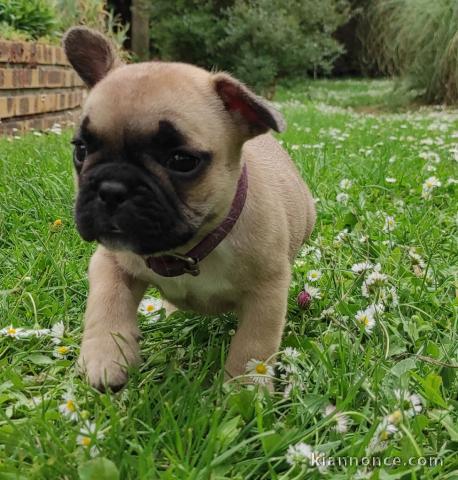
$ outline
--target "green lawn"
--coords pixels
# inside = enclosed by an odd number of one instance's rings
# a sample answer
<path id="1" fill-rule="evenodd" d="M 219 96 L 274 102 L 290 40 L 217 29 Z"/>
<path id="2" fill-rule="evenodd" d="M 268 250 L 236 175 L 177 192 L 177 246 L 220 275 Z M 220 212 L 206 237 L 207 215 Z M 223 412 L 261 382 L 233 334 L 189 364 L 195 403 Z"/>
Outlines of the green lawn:
<path id="1" fill-rule="evenodd" d="M 278 103 L 290 125 L 280 139 L 292 155 L 317 199 L 318 220 L 310 246 L 296 264 L 283 347 L 287 351 L 278 355 L 277 393 L 270 395 L 261 389 L 224 387 L 221 370 L 235 324 L 234 317 L 205 318 L 182 313 L 154 322 L 141 317 L 143 364 L 120 394 L 98 394 L 76 376 L 74 365 L 78 353 L 87 288 L 86 269 L 93 246 L 81 242 L 72 220 L 73 186 L 69 132 L 0 140 L 0 328 L 48 329 L 62 321 L 65 326 L 63 358 L 55 358 L 56 346 L 49 334 L 24 338 L 4 329 L 0 335 L 0 479 L 113 479 L 118 471 L 120 479 L 300 479 L 329 478 L 420 479 L 439 478 L 458 479 L 457 367 L 458 363 L 457 286 L 457 169 L 458 111 L 423 108 L 412 113 L 365 115 L 349 108 L 379 105 L 389 93 L 388 82 L 316 82 L 280 92 Z M 295 300 L 305 283 L 318 288 L 306 310 L 300 310 Z M 342 465 L 314 466 L 309 458 L 312 451 Z M 64 415 L 65 396 L 74 402 L 74 416 Z M 358 274 L 354 263 L 369 262 L 369 270 Z M 80 435 L 89 423 L 96 431 Z"/>

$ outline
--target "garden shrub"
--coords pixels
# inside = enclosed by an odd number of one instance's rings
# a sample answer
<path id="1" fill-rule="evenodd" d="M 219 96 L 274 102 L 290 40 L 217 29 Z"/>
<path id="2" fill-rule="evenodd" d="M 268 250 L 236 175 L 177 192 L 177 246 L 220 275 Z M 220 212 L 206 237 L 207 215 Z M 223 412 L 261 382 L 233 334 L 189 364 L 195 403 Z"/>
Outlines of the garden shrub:
<path id="1" fill-rule="evenodd" d="M 23 32 L 24 36 L 28 38 L 35 39 L 49 35 L 52 35 L 56 28 L 57 22 L 54 10 L 52 4 L 46 0 L 1 0 L 0 5 L 0 24 L 5 32 L 16 31 Z"/>
<path id="2" fill-rule="evenodd" d="M 151 33 L 154 47 L 161 58 L 189 62 L 208 68 L 224 69 L 234 74 L 262 93 L 272 92 L 278 80 L 308 75 L 320 75 L 329 73 L 335 60 L 343 51 L 343 47 L 333 38 L 333 34 L 339 26 L 345 23 L 350 16 L 348 0 L 256 0 L 246 1 L 238 0 L 228 1 L 208 0 L 204 1 L 180 0 L 173 2 L 158 0 L 152 4 L 152 20 Z"/>
<path id="3" fill-rule="evenodd" d="M 49 43 L 60 44 L 60 38 L 67 29 L 75 25 L 84 25 L 105 33 L 120 50 L 127 36 L 128 25 L 122 25 L 118 17 L 114 15 L 112 11 L 108 10 L 106 2 L 101 0 L 0 0 L 0 37 L 12 40 L 43 40 Z M 126 57 L 126 52 L 121 52 L 122 56 Z"/>
<path id="4" fill-rule="evenodd" d="M 374 0 L 367 13 L 370 28 L 367 40 L 367 54 L 376 60 L 380 69 L 386 73 L 400 76 L 401 81 L 398 86 L 401 92 L 408 92 L 411 97 L 420 99 L 430 103 L 458 103 L 458 2 L 454 0 Z"/>

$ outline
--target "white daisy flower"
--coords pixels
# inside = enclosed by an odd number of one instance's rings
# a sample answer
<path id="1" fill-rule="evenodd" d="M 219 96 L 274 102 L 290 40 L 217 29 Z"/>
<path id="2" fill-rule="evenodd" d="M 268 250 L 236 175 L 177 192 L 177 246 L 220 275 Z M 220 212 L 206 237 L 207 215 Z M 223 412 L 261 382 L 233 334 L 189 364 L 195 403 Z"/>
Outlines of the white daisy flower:
<path id="1" fill-rule="evenodd" d="M 308 284 L 304 284 L 303 291 L 304 291 L 309 294 L 312 299 L 321 299 L 321 292 L 319 288 L 317 287 L 312 286 Z"/>
<path id="2" fill-rule="evenodd" d="M 383 229 L 384 232 L 386 233 L 394 231 L 396 224 L 395 220 L 393 216 L 388 216 L 388 214 L 385 218 L 385 223 Z"/>
<path id="3" fill-rule="evenodd" d="M 386 177 L 385 180 L 387 183 L 393 184 L 397 182 L 397 179 L 393 177 Z"/>
<path id="4" fill-rule="evenodd" d="M 392 436 L 398 431 L 397 427 L 393 424 L 389 422 L 387 418 L 384 418 L 378 426 L 366 450 L 366 454 L 369 456 L 373 453 L 380 452 L 386 449 L 388 445 L 387 441 Z"/>
<path id="5" fill-rule="evenodd" d="M 383 286 L 386 283 L 388 278 L 387 275 L 382 273 L 378 270 L 376 265 L 373 272 L 370 273 L 363 283 L 362 288 L 362 295 L 365 297 L 369 297 L 370 293 L 375 288 Z"/>
<path id="6" fill-rule="evenodd" d="M 290 397 L 293 386 L 293 384 L 292 383 L 288 383 L 285 388 L 282 394 L 282 395 L 284 399 L 288 399 Z"/>
<path id="7" fill-rule="evenodd" d="M 372 269 L 375 266 L 369 261 L 363 261 L 365 262 L 357 263 L 353 264 L 351 268 L 352 272 L 356 274 L 360 274 L 367 271 Z"/>
<path id="8" fill-rule="evenodd" d="M 51 329 L 51 333 L 52 342 L 57 345 L 61 343 L 64 336 L 65 331 L 65 327 L 63 322 L 61 321 L 53 325 Z"/>
<path id="9" fill-rule="evenodd" d="M 246 373 L 254 377 L 251 379 L 256 383 L 267 383 L 269 380 L 269 378 L 274 376 L 274 371 L 272 366 L 263 361 L 261 361 L 256 359 L 252 359 L 247 362 L 246 369 Z"/>
<path id="10" fill-rule="evenodd" d="M 447 179 L 446 184 L 447 186 L 452 185 L 458 184 L 458 180 L 454 178 L 451 178 L 451 177 Z"/>
<path id="11" fill-rule="evenodd" d="M 350 420 L 347 416 L 336 411 L 336 407 L 334 405 L 330 404 L 325 408 L 325 416 L 328 416 L 335 412 L 336 412 L 333 419 L 336 423 L 336 426 L 333 428 L 339 433 L 347 433 L 350 421 Z"/>
<path id="12" fill-rule="evenodd" d="M 289 445 L 286 455 L 286 459 L 287 463 L 293 466 L 304 464 L 310 462 L 314 454 L 311 446 L 305 443 L 301 442 L 294 445 Z"/>
<path id="13" fill-rule="evenodd" d="M 407 391 L 403 391 L 399 389 L 395 389 L 393 393 L 398 401 L 401 403 L 401 407 L 405 409 L 407 416 L 412 417 L 419 413 L 423 410 L 423 406 L 421 397 L 416 394 L 411 394 Z"/>
<path id="14" fill-rule="evenodd" d="M 56 345 L 53 352 L 53 356 L 59 359 L 63 359 L 67 357 L 67 355 L 71 352 L 71 348 L 69 346 L 61 345 Z"/>
<path id="15" fill-rule="evenodd" d="M 350 189 L 352 185 L 352 181 L 346 178 L 344 178 L 339 182 L 339 186 L 342 190 L 346 190 Z"/>
<path id="16" fill-rule="evenodd" d="M 415 248 L 413 247 L 409 249 L 408 254 L 412 262 L 412 264 L 417 265 L 422 269 L 426 268 L 426 264 L 421 256 L 417 253 Z"/>
<path id="17" fill-rule="evenodd" d="M 325 319 L 326 318 L 330 318 L 335 314 L 335 310 L 334 307 L 330 307 L 323 310 L 322 311 L 320 317 L 321 318 Z"/>
<path id="18" fill-rule="evenodd" d="M 322 274 L 321 271 L 317 270 L 310 270 L 307 274 L 307 279 L 312 282 L 316 282 L 317 281 L 321 278 Z"/>
<path id="19" fill-rule="evenodd" d="M 87 422 L 83 428 L 82 427 L 76 440 L 78 444 L 89 450 L 90 457 L 96 457 L 99 453 L 99 449 L 96 444 L 96 441 L 101 440 L 105 437 L 102 432 L 98 432 L 95 424 L 91 422 Z"/>
<path id="20" fill-rule="evenodd" d="M 336 199 L 337 202 L 345 205 L 347 204 L 349 199 L 349 195 L 347 193 L 341 192 L 337 194 Z"/>
<path id="21" fill-rule="evenodd" d="M 78 418 L 78 413 L 73 394 L 70 392 L 68 392 L 62 396 L 64 403 L 60 404 L 58 408 L 60 413 L 72 421 L 76 421 Z"/>
<path id="22" fill-rule="evenodd" d="M 150 322 L 156 321 L 161 317 L 159 312 L 163 307 L 163 303 L 161 299 L 153 297 L 145 297 L 140 303 L 138 310 L 138 312 L 144 315 L 149 318 Z"/>
<path id="23" fill-rule="evenodd" d="M 306 257 L 311 257 L 318 262 L 320 261 L 322 256 L 321 252 L 318 247 L 312 246 L 305 246 L 301 251 L 299 254 L 298 259 L 296 262 L 298 264 L 305 265 L 305 261 Z"/>
<path id="24" fill-rule="evenodd" d="M 442 184 L 438 179 L 437 177 L 433 176 L 425 180 L 422 187 L 422 198 L 426 199 L 430 199 L 432 197 L 432 193 L 434 189 L 441 186 Z"/>
<path id="25" fill-rule="evenodd" d="M 0 331 L 0 335 L 6 336 L 14 338 L 23 338 L 25 333 L 26 332 L 24 328 L 16 327 L 15 327 L 11 325 L 8 327 L 4 328 Z"/>
<path id="26" fill-rule="evenodd" d="M 300 352 L 296 349 L 292 347 L 286 347 L 283 351 L 283 355 L 289 359 L 289 360 L 293 360 L 299 358 L 300 356 Z"/>
<path id="27" fill-rule="evenodd" d="M 363 326 L 366 333 L 371 333 L 376 323 L 375 319 L 374 314 L 375 313 L 373 309 L 369 307 L 368 309 L 358 311 L 355 316 L 356 321 Z"/>
<path id="28" fill-rule="evenodd" d="M 334 244 L 337 246 L 341 245 L 346 239 L 348 236 L 348 229 L 345 229 L 343 230 L 337 234 L 334 240 Z"/>

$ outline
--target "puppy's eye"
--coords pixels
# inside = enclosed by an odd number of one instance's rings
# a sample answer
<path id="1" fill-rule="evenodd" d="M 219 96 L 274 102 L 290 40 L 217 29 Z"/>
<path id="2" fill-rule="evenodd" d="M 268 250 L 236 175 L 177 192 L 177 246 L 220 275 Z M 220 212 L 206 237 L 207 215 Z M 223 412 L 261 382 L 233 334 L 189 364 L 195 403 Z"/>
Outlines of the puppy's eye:
<path id="1" fill-rule="evenodd" d="M 166 167 L 170 170 L 181 173 L 187 173 L 191 172 L 196 169 L 199 165 L 201 160 L 197 157 L 192 155 L 185 152 L 176 152 L 168 159 L 166 163 Z"/>
<path id="2" fill-rule="evenodd" d="M 81 167 L 83 163 L 87 156 L 87 149 L 85 145 L 83 143 L 79 142 L 74 142 L 74 151 L 73 158 L 76 169 L 81 168 Z"/>

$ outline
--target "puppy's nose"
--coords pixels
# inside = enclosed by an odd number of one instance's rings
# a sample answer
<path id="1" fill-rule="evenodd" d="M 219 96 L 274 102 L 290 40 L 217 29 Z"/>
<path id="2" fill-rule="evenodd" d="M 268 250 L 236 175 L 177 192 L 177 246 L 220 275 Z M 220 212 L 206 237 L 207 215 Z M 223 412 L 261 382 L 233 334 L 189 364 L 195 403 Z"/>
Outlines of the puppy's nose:
<path id="1" fill-rule="evenodd" d="M 104 181 L 100 184 L 98 194 L 101 200 L 108 206 L 113 207 L 117 206 L 126 200 L 127 196 L 127 189 L 122 183 L 115 181 Z"/>

